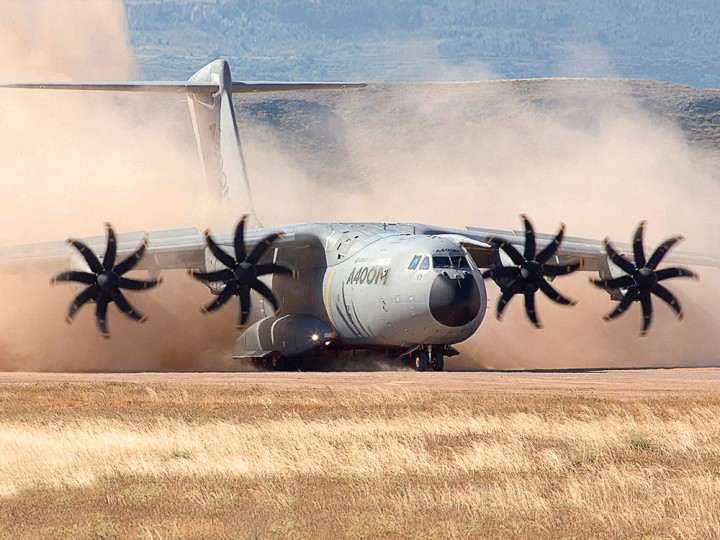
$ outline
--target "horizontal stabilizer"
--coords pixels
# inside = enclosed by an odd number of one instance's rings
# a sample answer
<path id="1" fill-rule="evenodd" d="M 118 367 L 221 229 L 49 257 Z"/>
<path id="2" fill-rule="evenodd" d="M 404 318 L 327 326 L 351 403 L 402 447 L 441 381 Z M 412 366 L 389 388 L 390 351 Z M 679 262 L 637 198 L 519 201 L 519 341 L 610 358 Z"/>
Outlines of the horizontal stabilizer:
<path id="1" fill-rule="evenodd" d="M 117 91 L 199 94 L 212 94 L 218 91 L 219 85 L 215 83 L 211 83 L 191 81 L 178 82 L 170 81 L 139 81 L 127 82 L 121 81 L 119 82 L 47 82 L 25 83 L 0 83 L 0 88 L 33 89 L 72 90 Z"/>
<path id="2" fill-rule="evenodd" d="M 29 89 L 115 91 L 140 92 L 173 93 L 205 95 L 210 95 L 219 92 L 219 85 L 215 83 L 192 81 L 117 81 L 115 82 L 54 82 L 14 83 L 0 83 L 0 88 Z M 305 82 L 301 83 L 281 82 L 232 82 L 232 93 L 245 93 L 291 91 L 337 89 L 349 89 L 366 87 L 366 83 L 345 83 Z"/>
<path id="3" fill-rule="evenodd" d="M 274 92 L 279 91 L 291 91 L 335 89 L 346 89 L 363 88 L 368 85 L 364 83 L 321 82 L 320 82 L 232 82 L 232 93 Z"/>

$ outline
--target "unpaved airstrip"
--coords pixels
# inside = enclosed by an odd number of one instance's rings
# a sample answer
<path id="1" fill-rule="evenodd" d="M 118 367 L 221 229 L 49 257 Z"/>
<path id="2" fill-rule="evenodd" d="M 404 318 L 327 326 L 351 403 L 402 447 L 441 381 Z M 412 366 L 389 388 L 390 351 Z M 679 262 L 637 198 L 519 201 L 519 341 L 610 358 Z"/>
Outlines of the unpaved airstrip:
<path id="1" fill-rule="evenodd" d="M 226 385 L 244 387 L 258 386 L 278 390 L 300 390 L 365 391 L 390 390 L 468 393 L 585 393 L 618 397 L 638 397 L 642 398 L 672 394 L 720 394 L 720 368 L 666 368 L 662 369 L 606 369 L 514 371 L 436 372 L 419 373 L 411 371 L 337 372 L 169 372 L 117 373 L 38 373 L 16 372 L 0 373 L 0 385 L 13 384 L 131 383 L 157 385 Z"/>
<path id="2" fill-rule="evenodd" d="M 0 538 L 359 538 L 453 538 L 664 537 L 707 538 L 720 537 L 720 368 L 440 372 L 387 371 L 359 372 L 300 372 L 0 373 Z"/>

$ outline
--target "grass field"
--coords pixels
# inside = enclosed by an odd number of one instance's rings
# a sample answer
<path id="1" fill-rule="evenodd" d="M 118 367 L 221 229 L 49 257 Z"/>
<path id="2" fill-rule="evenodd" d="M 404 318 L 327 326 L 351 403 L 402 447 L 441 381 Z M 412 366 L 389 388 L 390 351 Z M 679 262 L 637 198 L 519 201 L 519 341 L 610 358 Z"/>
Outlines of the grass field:
<path id="1" fill-rule="evenodd" d="M 0 386 L 0 537 L 151 538 L 202 537 L 250 538 L 451 537 L 648 537 L 707 538 L 720 536 L 720 397 L 696 396 L 625 400 L 578 395 L 526 395 L 411 392 L 345 392 L 240 388 L 227 385 L 172 386 L 117 383 L 95 384 L 8 384 Z"/>

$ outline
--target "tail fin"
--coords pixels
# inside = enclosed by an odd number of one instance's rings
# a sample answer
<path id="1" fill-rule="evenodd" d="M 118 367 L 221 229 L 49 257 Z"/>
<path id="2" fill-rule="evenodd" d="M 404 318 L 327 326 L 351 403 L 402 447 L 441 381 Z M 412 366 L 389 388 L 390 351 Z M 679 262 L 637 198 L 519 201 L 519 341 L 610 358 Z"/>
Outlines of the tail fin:
<path id="1" fill-rule="evenodd" d="M 252 220 L 257 224 L 245 163 L 240 143 L 232 100 L 232 93 L 274 92 L 278 91 L 358 88 L 366 87 L 364 83 L 307 82 L 299 83 L 275 82 L 233 82 L 228 64 L 225 60 L 216 60 L 197 71 L 188 81 L 83 82 L 0 83 L 0 88 L 113 91 L 180 93 L 187 94 L 199 155 L 210 191 L 216 200 L 230 204 L 234 215 L 249 214 Z"/>
<path id="2" fill-rule="evenodd" d="M 210 192 L 217 200 L 230 203 L 237 214 L 247 214 L 255 216 L 252 198 L 232 101 L 232 79 L 228 63 L 224 60 L 215 60 L 198 71 L 190 78 L 189 82 L 216 84 L 218 89 L 213 94 L 197 93 L 188 93 L 188 103 L 192 120 L 199 154 Z"/>

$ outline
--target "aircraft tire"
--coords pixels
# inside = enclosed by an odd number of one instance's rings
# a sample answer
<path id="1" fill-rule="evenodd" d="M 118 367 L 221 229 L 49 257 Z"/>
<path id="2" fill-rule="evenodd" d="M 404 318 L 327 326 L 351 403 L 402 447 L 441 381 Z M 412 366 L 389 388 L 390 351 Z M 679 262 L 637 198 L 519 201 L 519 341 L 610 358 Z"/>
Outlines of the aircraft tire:
<path id="1" fill-rule="evenodd" d="M 428 353 L 423 350 L 419 350 L 415 355 L 415 366 L 417 371 L 422 372 L 426 371 L 428 367 L 429 362 Z"/>
<path id="2" fill-rule="evenodd" d="M 434 351 L 432 355 L 432 365 L 434 371 L 444 371 L 444 355 L 440 352 L 436 352 Z"/>
<path id="3" fill-rule="evenodd" d="M 272 358 L 271 366 L 274 371 L 283 371 L 285 370 L 286 362 L 284 358 L 280 356 L 277 356 Z"/>

